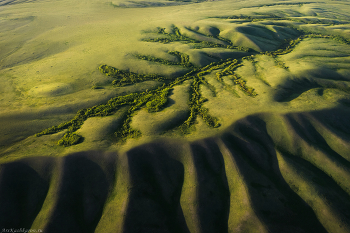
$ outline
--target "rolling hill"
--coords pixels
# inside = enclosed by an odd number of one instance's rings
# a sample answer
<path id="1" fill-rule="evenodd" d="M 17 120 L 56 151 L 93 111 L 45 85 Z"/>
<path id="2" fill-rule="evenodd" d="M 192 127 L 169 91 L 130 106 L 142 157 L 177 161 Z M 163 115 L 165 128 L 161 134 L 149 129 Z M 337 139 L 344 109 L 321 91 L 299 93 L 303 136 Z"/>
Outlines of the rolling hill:
<path id="1" fill-rule="evenodd" d="M 34 1 L 0 1 L 0 229 L 40 229 L 44 232 L 255 232 L 350 232 L 350 28 L 349 3 L 345 1 L 185 1 L 65 1 L 38 0 Z"/>

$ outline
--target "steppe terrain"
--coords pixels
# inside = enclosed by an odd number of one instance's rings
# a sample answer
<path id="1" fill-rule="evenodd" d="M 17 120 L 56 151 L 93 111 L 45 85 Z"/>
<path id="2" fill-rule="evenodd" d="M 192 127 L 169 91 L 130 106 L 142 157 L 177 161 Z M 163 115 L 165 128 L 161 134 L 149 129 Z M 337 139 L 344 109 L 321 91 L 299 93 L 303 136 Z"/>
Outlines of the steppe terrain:
<path id="1" fill-rule="evenodd" d="M 231 0 L 206 1 L 117 0 L 0 0 L 0 229 L 40 229 L 44 232 L 108 232 L 177 233 L 256 232 L 291 233 L 350 232 L 350 2 L 343 0 L 309 1 Z"/>

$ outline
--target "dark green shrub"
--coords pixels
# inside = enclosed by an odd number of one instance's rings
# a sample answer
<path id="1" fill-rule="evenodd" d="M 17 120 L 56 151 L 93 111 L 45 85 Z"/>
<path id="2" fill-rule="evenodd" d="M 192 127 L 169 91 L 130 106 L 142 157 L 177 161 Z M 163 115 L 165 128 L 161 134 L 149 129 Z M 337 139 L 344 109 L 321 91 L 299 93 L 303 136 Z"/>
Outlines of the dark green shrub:
<path id="1" fill-rule="evenodd" d="M 57 144 L 63 146 L 69 146 L 74 145 L 80 143 L 83 139 L 84 138 L 80 135 L 76 133 L 69 132 L 65 134 L 62 139 L 59 140 Z"/>
<path id="2" fill-rule="evenodd" d="M 157 112 L 161 110 L 165 105 L 167 102 L 168 96 L 170 89 L 171 88 L 165 88 L 164 90 L 160 91 L 161 92 L 157 95 L 150 101 L 146 103 L 146 107 L 149 113 L 150 112 Z"/>

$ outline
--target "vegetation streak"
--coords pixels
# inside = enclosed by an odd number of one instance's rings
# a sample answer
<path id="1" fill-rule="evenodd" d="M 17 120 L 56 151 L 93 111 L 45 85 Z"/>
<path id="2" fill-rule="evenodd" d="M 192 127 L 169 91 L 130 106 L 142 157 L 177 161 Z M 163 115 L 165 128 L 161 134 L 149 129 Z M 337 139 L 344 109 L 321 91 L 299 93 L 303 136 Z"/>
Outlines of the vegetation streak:
<path id="1" fill-rule="evenodd" d="M 179 28 L 173 26 L 172 33 L 165 32 L 165 28 L 158 28 L 156 32 L 164 37 L 144 39 L 144 41 L 151 42 L 168 43 L 173 42 L 190 43 L 194 44 L 195 48 L 212 47 L 210 48 L 222 47 L 233 49 L 238 49 L 252 53 L 240 59 L 234 59 L 230 58 L 212 63 L 201 68 L 197 67 L 190 62 L 188 55 L 177 51 L 170 51 L 169 54 L 176 56 L 179 61 L 175 62 L 146 55 L 135 54 L 135 58 L 170 65 L 178 65 L 191 69 L 188 73 L 182 76 L 173 79 L 155 74 L 138 74 L 133 72 L 122 70 L 106 65 L 102 65 L 98 68 L 102 73 L 113 78 L 112 85 L 119 87 L 133 84 L 149 80 L 163 81 L 163 85 L 158 87 L 153 90 L 125 95 L 112 98 L 107 103 L 80 110 L 72 120 L 49 128 L 35 135 L 39 136 L 56 133 L 63 130 L 67 130 L 62 139 L 58 141 L 58 145 L 69 146 L 79 143 L 83 140 L 82 136 L 76 133 L 86 119 L 92 117 L 113 115 L 121 106 L 129 106 L 128 111 L 123 115 L 122 123 L 117 129 L 115 133 L 117 141 L 124 142 L 129 138 L 136 138 L 142 135 L 141 131 L 134 129 L 130 126 L 132 118 L 140 108 L 146 108 L 148 112 L 158 112 L 165 108 L 170 91 L 174 86 L 179 85 L 188 80 L 192 80 L 190 87 L 190 95 L 188 104 L 189 110 L 188 118 L 178 128 L 185 134 L 194 130 L 197 117 L 200 116 L 209 127 L 220 127 L 219 119 L 210 115 L 208 109 L 202 105 L 208 100 L 202 96 L 200 92 L 200 85 L 208 86 L 214 97 L 217 94 L 214 86 L 209 83 L 204 76 L 215 70 L 219 70 L 216 74 L 216 80 L 223 85 L 225 89 L 231 92 L 237 97 L 239 96 L 235 89 L 235 86 L 248 96 L 253 97 L 258 96 L 254 89 L 246 85 L 246 81 L 241 78 L 235 71 L 239 66 L 242 66 L 242 60 L 248 60 L 254 62 L 254 54 L 258 53 L 246 48 L 234 46 L 228 40 L 215 37 L 225 43 L 221 44 L 193 39 L 181 34 Z M 288 69 L 284 64 L 278 61 L 276 57 L 291 52 L 296 45 L 305 38 L 329 38 L 334 39 L 343 43 L 350 44 L 349 40 L 339 36 L 331 36 L 313 33 L 296 29 L 300 34 L 299 38 L 285 40 L 283 44 L 275 51 L 268 51 L 260 53 L 266 55 L 274 57 L 277 65 L 283 68 Z M 223 77 L 229 77 L 232 81 L 233 85 L 229 85 L 224 81 Z M 251 17 L 245 17 L 241 16 L 238 18 L 244 18 L 251 19 Z"/>

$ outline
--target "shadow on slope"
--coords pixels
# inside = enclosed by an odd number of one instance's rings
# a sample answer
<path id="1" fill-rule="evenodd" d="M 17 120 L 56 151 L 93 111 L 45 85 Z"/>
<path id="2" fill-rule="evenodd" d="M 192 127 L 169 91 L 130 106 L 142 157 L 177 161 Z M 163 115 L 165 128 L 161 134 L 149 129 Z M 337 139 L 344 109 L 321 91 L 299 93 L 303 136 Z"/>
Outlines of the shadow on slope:
<path id="1" fill-rule="evenodd" d="M 57 197 L 52 205 L 51 216 L 50 220 L 45 227 L 45 232 L 60 232 L 64 231 L 81 232 L 94 232 L 97 225 L 102 214 L 103 207 L 107 198 L 109 190 L 114 180 L 115 161 L 116 157 L 115 154 L 103 154 L 95 152 L 85 152 L 74 154 L 70 156 L 64 157 L 59 171 L 60 175 L 60 181 L 57 188 Z"/>
<path id="2" fill-rule="evenodd" d="M 137 148 L 133 149 L 127 153 L 130 175 L 131 179 L 130 183 L 131 189 L 129 196 L 129 202 L 126 214 L 124 232 L 135 232 L 156 233 L 167 232 L 171 233 L 182 232 L 189 232 L 182 211 L 180 204 L 180 199 L 184 177 L 184 168 L 181 163 L 167 156 L 167 152 L 159 148 L 155 145 L 148 145 L 153 148 L 153 153 L 148 151 L 147 148 Z"/>
<path id="3" fill-rule="evenodd" d="M 269 232 L 288 232 L 292 233 L 297 232 L 327 232 L 318 220 L 313 211 L 289 186 L 283 178 L 279 169 L 276 153 L 275 152 L 274 143 L 266 131 L 266 123 L 257 117 L 248 117 L 235 125 L 233 132 L 226 133 L 221 137 L 236 162 L 239 169 L 247 186 L 252 203 L 252 207 L 260 220 L 264 223 Z"/>
<path id="4" fill-rule="evenodd" d="M 332 109 L 305 113 L 273 114 L 263 114 L 251 115 L 236 122 L 221 135 L 189 143 L 165 140 L 142 145 L 128 151 L 124 154 L 102 153 L 97 151 L 76 153 L 62 158 L 29 158 L 1 165 L 0 178 L 1 227 L 13 227 L 42 228 L 46 232 L 94 232 L 100 219 L 121 209 L 104 208 L 113 198 L 110 193 L 121 192 L 121 186 L 116 185 L 119 178 L 125 180 L 127 189 L 126 207 L 121 221 L 115 219 L 107 224 L 122 223 L 115 232 L 245 232 L 243 225 L 254 218 L 246 213 L 251 209 L 267 232 L 277 233 L 284 232 L 350 232 L 350 193 L 348 180 L 350 180 L 349 151 L 337 149 L 338 145 L 350 148 L 350 125 L 348 119 L 350 109 L 341 105 Z M 241 201 L 240 197 L 233 196 L 234 187 L 231 181 L 242 182 L 247 192 L 241 204 L 243 216 L 239 210 L 229 208 L 235 200 Z M 128 171 L 117 174 L 130 178 L 116 177 L 117 164 L 123 157 L 127 161 L 122 168 Z M 228 156 L 234 164 L 231 170 L 227 170 Z M 241 174 L 233 177 L 232 174 Z"/>
<path id="5" fill-rule="evenodd" d="M 217 144 L 210 139 L 196 142 L 191 145 L 193 160 L 197 173 L 198 186 L 197 191 L 198 205 L 197 212 L 198 210 L 199 221 L 201 228 L 201 232 L 228 232 L 228 224 L 230 201 L 230 194 L 225 171 L 225 164 L 222 156 L 217 156 L 221 154 L 220 150 Z"/>
<path id="6" fill-rule="evenodd" d="M 288 102 L 293 100 L 309 90 L 316 88 L 327 88 L 338 89 L 345 92 L 349 92 L 350 86 L 348 82 L 348 78 L 330 69 L 318 67 L 312 69 L 302 70 L 302 72 L 297 73 L 293 76 L 289 77 L 280 83 L 276 92 L 274 96 L 274 100 L 280 102 Z M 323 96 L 323 91 L 319 91 L 318 95 Z"/>
<path id="7" fill-rule="evenodd" d="M 3 228 L 24 228 L 29 229 L 34 226 L 38 229 L 42 229 L 46 232 L 61 232 L 65 231 L 82 232 L 94 232 L 98 222 L 101 217 L 103 206 L 106 201 L 108 192 L 114 179 L 115 160 L 116 158 L 115 154 L 105 154 L 98 152 L 84 152 L 74 154 L 61 158 L 38 157 L 1 165 L 0 192 L 0 226 Z"/>
<path id="8" fill-rule="evenodd" d="M 20 227 L 29 229 L 33 223 L 34 220 L 41 208 L 49 189 L 49 180 L 51 176 L 49 168 L 53 165 L 54 159 L 49 157 L 41 158 L 35 158 L 25 159 L 21 161 L 6 164 L 2 164 L 0 168 L 0 224 L 1 228 L 7 228 L 7 229 Z M 36 171 L 35 167 L 39 167 L 42 169 L 40 173 Z"/>
<path id="9" fill-rule="evenodd" d="M 36 0 L 0 0 L 0 6 L 11 5 L 23 3 L 33 2 Z"/>

